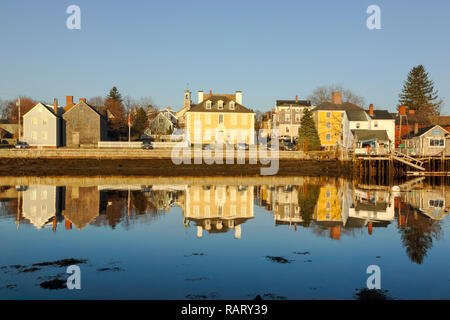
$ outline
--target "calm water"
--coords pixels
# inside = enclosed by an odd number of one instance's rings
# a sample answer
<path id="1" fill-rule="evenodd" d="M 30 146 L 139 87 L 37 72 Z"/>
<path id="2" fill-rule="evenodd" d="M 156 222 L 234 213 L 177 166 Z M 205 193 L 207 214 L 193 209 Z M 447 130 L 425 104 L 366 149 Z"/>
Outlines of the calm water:
<path id="1" fill-rule="evenodd" d="M 2 245 L 0 260 L 0 298 L 65 299 L 77 298 L 162 299 L 252 299 L 258 294 L 268 299 L 353 299 L 357 288 L 365 287 L 367 278 L 366 267 L 377 264 L 381 269 L 381 285 L 392 297 L 400 299 L 450 299 L 450 237 L 448 210 L 450 203 L 449 186 L 418 179 L 402 186 L 402 192 L 393 193 L 389 187 L 359 184 L 343 179 L 299 177 L 267 180 L 251 179 L 215 179 L 184 182 L 180 179 L 148 181 L 70 178 L 58 181 L 42 178 L 0 181 L 0 240 Z M 66 267 L 54 265 L 32 265 L 71 258 L 80 259 L 82 289 L 78 290 L 42 288 L 41 284 L 56 279 L 67 280 Z"/>

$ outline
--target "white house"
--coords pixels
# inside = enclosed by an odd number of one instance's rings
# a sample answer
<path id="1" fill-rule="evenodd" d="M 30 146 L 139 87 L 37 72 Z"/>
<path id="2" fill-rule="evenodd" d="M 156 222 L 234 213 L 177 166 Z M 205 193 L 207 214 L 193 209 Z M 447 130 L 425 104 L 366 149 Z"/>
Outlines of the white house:
<path id="1" fill-rule="evenodd" d="M 395 146 L 395 120 L 393 116 L 386 110 L 374 110 L 372 103 L 369 107 L 369 110 L 366 110 L 368 117 L 370 118 L 369 129 L 374 130 L 386 130 L 389 139 L 391 143 L 391 150 L 393 150 Z"/>
<path id="2" fill-rule="evenodd" d="M 63 108 L 58 108 L 57 101 L 55 98 L 55 104 L 53 106 L 42 103 L 37 104 L 23 116 L 23 136 L 22 140 L 28 143 L 31 147 L 50 148 L 55 148 L 61 146 L 63 142 L 63 129 L 62 120 Z"/>
<path id="3" fill-rule="evenodd" d="M 370 118 L 364 110 L 346 110 L 343 117 L 342 121 L 343 141 L 343 146 L 347 148 L 351 148 L 353 144 L 353 139 L 352 130 L 369 129 L 370 125 Z"/>

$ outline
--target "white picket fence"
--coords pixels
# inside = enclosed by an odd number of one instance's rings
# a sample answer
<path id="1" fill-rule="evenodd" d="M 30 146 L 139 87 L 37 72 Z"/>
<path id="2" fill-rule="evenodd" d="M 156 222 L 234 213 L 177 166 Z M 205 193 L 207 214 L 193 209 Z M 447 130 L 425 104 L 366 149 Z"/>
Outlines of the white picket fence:
<path id="1" fill-rule="evenodd" d="M 140 141 L 134 141 L 130 142 L 124 141 L 99 141 L 98 143 L 98 147 L 101 148 L 142 148 L 142 142 Z"/>

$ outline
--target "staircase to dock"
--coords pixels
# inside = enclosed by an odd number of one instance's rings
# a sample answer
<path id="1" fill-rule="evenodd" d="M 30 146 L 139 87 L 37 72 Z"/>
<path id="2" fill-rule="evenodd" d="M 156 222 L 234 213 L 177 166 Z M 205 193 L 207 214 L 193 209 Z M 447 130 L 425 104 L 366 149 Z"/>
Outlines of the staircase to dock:
<path id="1" fill-rule="evenodd" d="M 394 151 L 392 155 L 392 158 L 411 167 L 421 171 L 425 171 L 424 164 L 425 163 L 421 161 L 405 154 L 398 152 L 399 151 Z"/>

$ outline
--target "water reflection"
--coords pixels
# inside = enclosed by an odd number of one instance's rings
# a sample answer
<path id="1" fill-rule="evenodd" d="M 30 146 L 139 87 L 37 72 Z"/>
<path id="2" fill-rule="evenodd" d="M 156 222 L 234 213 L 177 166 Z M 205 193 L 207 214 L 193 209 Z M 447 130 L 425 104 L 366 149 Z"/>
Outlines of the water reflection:
<path id="1" fill-rule="evenodd" d="M 386 228 L 391 225 L 400 233 L 402 243 L 410 260 L 418 264 L 422 263 L 436 240 L 442 237 L 441 222 L 448 213 L 449 203 L 447 197 L 449 185 L 429 185 L 422 179 L 403 184 L 400 192 L 392 192 L 391 187 L 359 184 L 343 179 L 319 178 L 301 178 L 288 185 L 285 181 L 266 183 L 216 184 L 212 182 L 191 184 L 102 184 L 92 185 L 67 181 L 68 186 L 60 186 L 30 183 L 26 185 L 0 187 L 0 199 L 4 206 L 0 213 L 0 218 L 14 220 L 18 229 L 22 225 L 31 225 L 38 230 L 50 228 L 54 231 L 75 229 L 82 230 L 89 226 L 115 228 L 120 224 L 129 229 L 135 224 L 149 223 L 171 213 L 175 207 L 183 214 L 179 217 L 186 229 L 195 228 L 197 238 L 205 238 L 205 231 L 209 235 L 230 233 L 238 240 L 244 236 L 246 223 L 255 218 L 255 208 L 260 208 L 273 217 L 275 227 L 300 232 L 304 229 L 310 229 L 316 235 L 338 240 L 345 236 L 354 236 L 365 233 L 376 237 L 378 228 Z"/>

